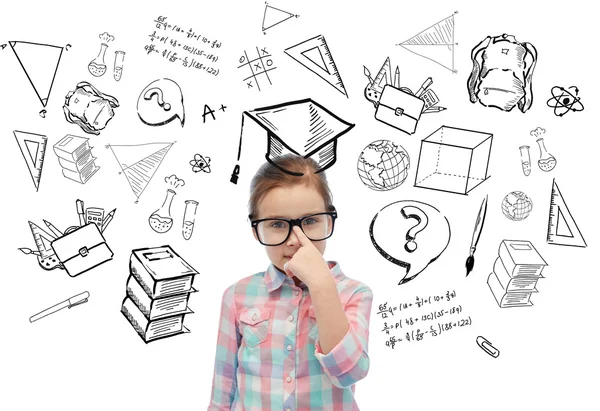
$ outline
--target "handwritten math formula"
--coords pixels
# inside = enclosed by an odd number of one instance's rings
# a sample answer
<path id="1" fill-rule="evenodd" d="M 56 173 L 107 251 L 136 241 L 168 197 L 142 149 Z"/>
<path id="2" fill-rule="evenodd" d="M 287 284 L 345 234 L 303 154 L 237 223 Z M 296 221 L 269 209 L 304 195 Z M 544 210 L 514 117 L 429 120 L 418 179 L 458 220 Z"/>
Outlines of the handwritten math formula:
<path id="1" fill-rule="evenodd" d="M 397 342 L 421 341 L 426 335 L 436 337 L 450 330 L 473 324 L 470 316 L 464 316 L 462 304 L 456 304 L 456 291 L 452 290 L 440 295 L 423 296 L 416 296 L 414 302 L 401 302 L 396 305 L 390 305 L 386 302 L 379 305 L 377 314 L 384 320 L 382 331 L 389 336 L 384 344 L 393 349 Z"/>
<path id="2" fill-rule="evenodd" d="M 150 43 L 144 46 L 147 55 L 156 55 L 162 57 L 170 62 L 179 62 L 183 67 L 201 70 L 211 75 L 218 76 L 220 69 L 216 67 L 219 57 L 216 53 L 222 47 L 222 42 L 216 39 L 207 37 L 197 32 L 191 28 L 187 30 L 175 24 L 167 23 L 167 16 L 160 16 L 153 21 L 155 25 L 155 29 L 152 33 L 148 35 Z"/>

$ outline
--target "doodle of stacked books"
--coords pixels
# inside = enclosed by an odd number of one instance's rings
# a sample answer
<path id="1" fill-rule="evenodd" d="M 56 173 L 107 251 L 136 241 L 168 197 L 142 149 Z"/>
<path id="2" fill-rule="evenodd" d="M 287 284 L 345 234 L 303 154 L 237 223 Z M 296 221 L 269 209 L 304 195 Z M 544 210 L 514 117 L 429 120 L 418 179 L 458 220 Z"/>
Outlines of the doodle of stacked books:
<path id="1" fill-rule="evenodd" d="M 157 247 L 132 250 L 130 261 L 130 274 L 127 281 L 126 289 L 127 295 L 123 301 L 121 311 L 140 336 L 146 343 L 160 339 L 189 332 L 183 323 L 186 314 L 193 313 L 188 306 L 190 294 L 196 290 L 192 287 L 194 276 L 199 273 L 177 254 L 169 245 Z"/>

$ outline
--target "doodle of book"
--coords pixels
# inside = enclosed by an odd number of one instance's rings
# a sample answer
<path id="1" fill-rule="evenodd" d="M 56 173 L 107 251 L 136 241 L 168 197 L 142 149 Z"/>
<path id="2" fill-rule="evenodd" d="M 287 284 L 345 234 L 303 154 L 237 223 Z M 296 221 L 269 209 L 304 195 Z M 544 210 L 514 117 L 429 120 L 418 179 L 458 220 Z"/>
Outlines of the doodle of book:
<path id="1" fill-rule="evenodd" d="M 192 288 L 190 292 L 154 299 L 149 296 L 133 275 L 130 275 L 126 286 L 127 296 L 133 301 L 148 320 L 152 321 L 158 318 L 192 312 L 188 307 L 188 301 L 191 292 L 197 291 Z"/>
<path id="2" fill-rule="evenodd" d="M 501 242 L 499 249 L 499 256 L 508 273 L 513 277 L 521 275 L 541 276 L 542 271 L 547 264 L 537 251 L 531 242 L 525 241 L 505 240 Z"/>
<path id="3" fill-rule="evenodd" d="M 55 154 L 58 156 L 58 161 L 62 168 L 63 175 L 67 178 L 85 184 L 100 168 L 95 163 L 95 158 L 92 154 L 88 138 L 80 137 L 72 135 L 67 135 L 53 146 Z"/>
<path id="4" fill-rule="evenodd" d="M 170 246 L 166 245 L 161 247 L 145 248 L 133 250 L 130 259 L 130 272 L 136 279 L 146 293 L 153 299 L 175 294 L 191 292 L 193 279 L 198 272 L 180 257 Z"/>
<path id="5" fill-rule="evenodd" d="M 190 332 L 187 328 L 183 326 L 183 321 L 185 313 L 169 316 L 153 320 L 149 320 L 134 302 L 128 296 L 123 301 L 121 311 L 139 335 L 146 343 L 160 339 Z"/>

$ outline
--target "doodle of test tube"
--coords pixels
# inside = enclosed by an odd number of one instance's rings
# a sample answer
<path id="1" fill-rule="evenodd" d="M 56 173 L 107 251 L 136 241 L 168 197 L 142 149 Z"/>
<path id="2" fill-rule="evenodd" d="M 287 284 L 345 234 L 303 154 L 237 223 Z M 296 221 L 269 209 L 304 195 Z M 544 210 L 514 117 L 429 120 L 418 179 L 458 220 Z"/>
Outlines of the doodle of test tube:
<path id="1" fill-rule="evenodd" d="M 191 238 L 193 231 L 195 219 L 195 215 L 197 210 L 198 202 L 193 200 L 186 200 L 185 202 L 186 206 L 185 207 L 183 224 L 182 229 L 182 234 L 185 240 L 189 240 Z"/>
<path id="2" fill-rule="evenodd" d="M 530 154 L 529 149 L 530 147 L 526 145 L 519 147 L 520 150 L 521 158 L 522 169 L 525 176 L 529 176 L 531 171 L 531 167 Z"/>
<path id="3" fill-rule="evenodd" d="M 116 51 L 115 54 L 114 70 L 113 74 L 115 81 L 119 81 L 121 79 L 122 75 L 124 58 L 125 56 L 125 52 L 121 51 Z"/>

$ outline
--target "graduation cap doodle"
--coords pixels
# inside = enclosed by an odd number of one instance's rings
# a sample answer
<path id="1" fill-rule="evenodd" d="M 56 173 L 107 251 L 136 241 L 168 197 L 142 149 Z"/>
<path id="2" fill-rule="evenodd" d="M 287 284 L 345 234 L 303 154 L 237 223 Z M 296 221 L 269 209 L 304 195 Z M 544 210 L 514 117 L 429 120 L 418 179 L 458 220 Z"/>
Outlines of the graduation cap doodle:
<path id="1" fill-rule="evenodd" d="M 238 162 L 240 158 L 245 116 L 249 117 L 267 132 L 268 148 L 265 156 L 267 161 L 289 175 L 302 176 L 303 174 L 284 169 L 276 163 L 277 158 L 287 154 L 295 154 L 307 158 L 312 157 L 319 164 L 316 173 L 324 171 L 335 163 L 336 155 L 337 139 L 352 129 L 354 125 L 340 118 L 324 107 L 311 99 L 304 99 L 256 109 L 243 112 L 240 139 L 238 150 Z M 236 185 L 240 169 L 239 163 L 234 168 L 230 181 Z"/>

